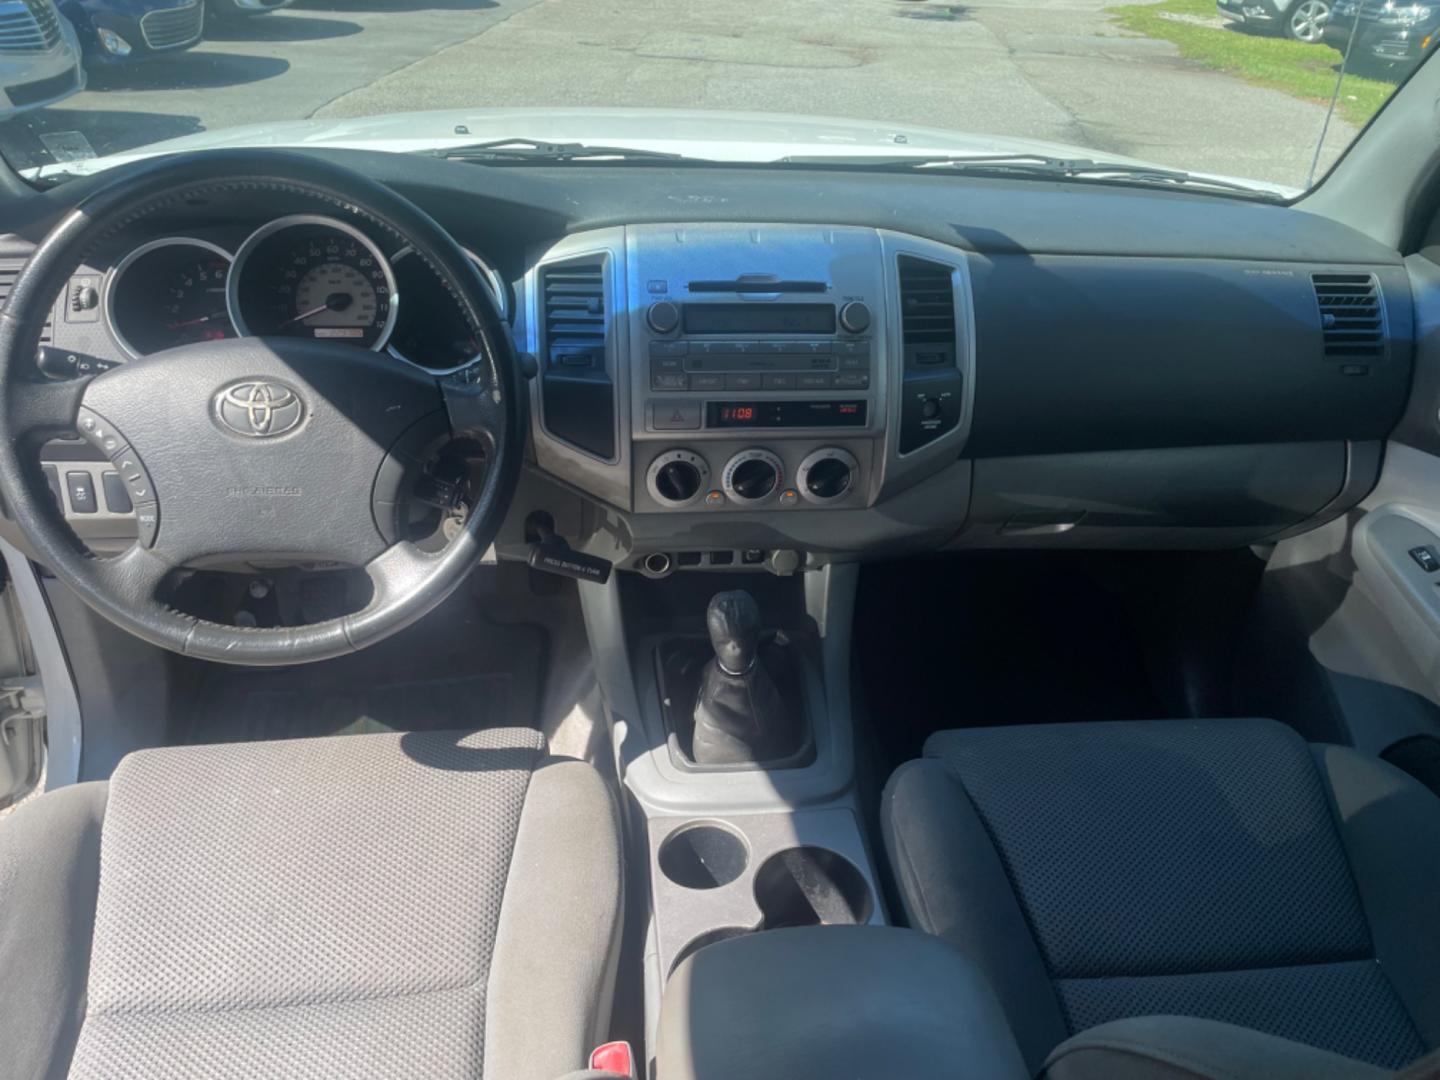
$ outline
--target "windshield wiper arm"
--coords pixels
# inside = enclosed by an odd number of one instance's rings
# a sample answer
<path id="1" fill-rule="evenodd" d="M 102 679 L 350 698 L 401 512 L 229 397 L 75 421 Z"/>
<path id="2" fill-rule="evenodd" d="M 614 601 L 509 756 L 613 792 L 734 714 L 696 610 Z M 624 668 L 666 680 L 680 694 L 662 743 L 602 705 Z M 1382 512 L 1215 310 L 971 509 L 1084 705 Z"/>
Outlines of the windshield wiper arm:
<path id="1" fill-rule="evenodd" d="M 1205 188 L 1284 202 L 1284 196 L 1245 184 L 1158 166 L 1111 163 L 1089 159 L 1068 159 L 1038 154 L 995 154 L 966 156 L 793 156 L 780 159 L 782 163 L 884 171 L 940 171 L 983 176 L 1018 176 L 1047 179 L 1113 179 L 1135 183 Z"/>
<path id="2" fill-rule="evenodd" d="M 525 138 L 507 138 L 440 148 L 426 152 L 442 158 L 468 161 L 491 162 L 551 162 L 601 160 L 660 160 L 671 161 L 692 160 L 678 153 L 574 142 L 547 142 Z"/>

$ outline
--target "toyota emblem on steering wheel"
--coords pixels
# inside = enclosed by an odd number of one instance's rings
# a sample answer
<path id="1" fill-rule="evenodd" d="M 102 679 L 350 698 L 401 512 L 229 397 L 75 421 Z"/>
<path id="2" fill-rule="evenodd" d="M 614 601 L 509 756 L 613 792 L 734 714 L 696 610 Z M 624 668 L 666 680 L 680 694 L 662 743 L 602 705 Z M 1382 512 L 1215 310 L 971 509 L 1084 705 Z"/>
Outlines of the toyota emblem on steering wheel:
<path id="1" fill-rule="evenodd" d="M 269 438 L 286 434 L 298 426 L 304 415 L 303 402 L 295 391 L 280 383 L 253 379 L 231 384 L 218 392 L 214 400 L 214 413 L 220 424 L 233 433 L 248 438 Z"/>

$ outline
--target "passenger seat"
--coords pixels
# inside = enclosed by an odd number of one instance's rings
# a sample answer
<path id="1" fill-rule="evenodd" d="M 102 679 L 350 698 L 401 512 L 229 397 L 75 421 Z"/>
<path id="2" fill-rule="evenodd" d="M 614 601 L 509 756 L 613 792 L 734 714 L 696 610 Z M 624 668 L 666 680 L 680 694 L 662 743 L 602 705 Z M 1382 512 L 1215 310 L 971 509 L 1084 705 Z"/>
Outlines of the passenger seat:
<path id="1" fill-rule="evenodd" d="M 898 769 L 883 794 L 881 827 L 909 924 L 948 939 L 984 971 L 1001 1001 L 1031 1074 L 1066 1080 L 1090 1077 L 1386 1076 L 1440 1046 L 1440 797 L 1385 762 L 1336 746 L 1307 746 L 1293 730 L 1267 719 L 1056 724 L 943 731 L 928 739 L 923 758 Z"/>

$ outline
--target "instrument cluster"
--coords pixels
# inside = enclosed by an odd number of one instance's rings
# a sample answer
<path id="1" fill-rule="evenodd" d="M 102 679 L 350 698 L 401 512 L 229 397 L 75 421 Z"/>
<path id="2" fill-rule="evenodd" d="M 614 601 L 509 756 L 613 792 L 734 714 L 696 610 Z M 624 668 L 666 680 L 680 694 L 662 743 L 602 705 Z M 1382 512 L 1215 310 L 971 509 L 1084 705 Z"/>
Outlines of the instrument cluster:
<path id="1" fill-rule="evenodd" d="M 230 252 L 210 240 L 189 236 L 170 236 L 147 241 L 120 258 L 105 276 L 102 299 L 105 322 L 126 357 L 136 359 L 165 349 L 239 336 L 292 336 L 342 342 L 373 350 L 384 350 L 400 360 L 439 373 L 466 366 L 480 350 L 459 308 L 431 269 L 408 246 L 388 253 L 356 226 L 322 214 L 294 214 L 265 222 Z M 503 316 L 509 317 L 506 285 L 494 268 L 467 250 Z"/>

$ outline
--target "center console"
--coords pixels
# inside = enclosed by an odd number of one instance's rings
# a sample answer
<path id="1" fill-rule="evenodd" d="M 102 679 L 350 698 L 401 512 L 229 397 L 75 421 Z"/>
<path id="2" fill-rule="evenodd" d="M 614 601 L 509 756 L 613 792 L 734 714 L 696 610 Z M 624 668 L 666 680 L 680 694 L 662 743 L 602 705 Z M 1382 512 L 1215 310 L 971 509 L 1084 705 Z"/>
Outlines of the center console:
<path id="1" fill-rule="evenodd" d="M 866 511 L 955 466 L 970 426 L 974 336 L 968 268 L 963 254 L 944 245 L 879 229 L 806 225 L 675 224 L 634 226 L 577 234 L 542 252 L 527 279 L 525 311 L 517 328 L 540 368 L 532 390 L 536 463 L 544 474 L 575 486 L 615 519 L 617 529 L 594 529 L 590 551 L 626 567 L 663 575 L 676 569 L 741 568 L 746 549 L 759 552 L 751 565 L 788 573 L 867 546 L 889 532 L 920 533 L 928 524 L 923 506 L 906 506 L 886 523 Z M 968 492 L 968 471 L 955 486 L 930 492 L 952 523 Z"/>

